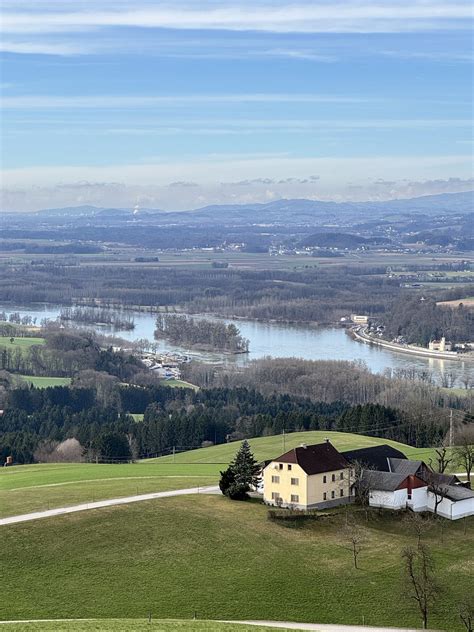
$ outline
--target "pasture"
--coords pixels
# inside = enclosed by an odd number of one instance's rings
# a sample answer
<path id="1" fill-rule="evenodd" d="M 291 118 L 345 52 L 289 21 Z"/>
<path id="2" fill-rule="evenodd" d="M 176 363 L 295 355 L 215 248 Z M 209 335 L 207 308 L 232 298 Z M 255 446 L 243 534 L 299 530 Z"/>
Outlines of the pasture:
<path id="1" fill-rule="evenodd" d="M 233 458 L 240 445 L 240 441 L 193 450 L 153 459 L 147 459 L 128 464 L 67 463 L 23 465 L 0 469 L 0 517 L 125 496 L 216 484 L 219 479 L 219 474 Z M 402 451 L 410 458 L 428 461 L 433 454 L 433 449 L 419 449 L 395 442 L 366 436 L 329 431 L 310 431 L 297 433 L 250 439 L 250 444 L 256 458 L 260 461 L 278 456 L 285 451 L 304 443 L 310 444 L 322 442 L 328 437 L 340 451 L 387 443 Z"/>
<path id="2" fill-rule="evenodd" d="M 65 377 L 52 377 L 21 375 L 20 377 L 27 382 L 37 388 L 44 388 L 58 386 L 68 386 L 71 382 L 71 378 Z"/>
<path id="3" fill-rule="evenodd" d="M 312 621 L 326 623 L 421 627 L 419 615 L 406 596 L 402 569 L 401 550 L 410 545 L 416 546 L 416 538 L 402 513 L 372 511 L 367 515 L 356 507 L 349 507 L 346 512 L 363 538 L 358 570 L 354 568 L 350 548 L 344 534 L 346 510 L 334 510 L 315 520 L 293 528 L 268 521 L 266 507 L 257 501 L 233 502 L 221 496 L 203 495 L 163 499 L 2 527 L 1 568 L 8 569 L 8 581 L 0 582 L 0 619 L 43 618 L 114 618 L 145 619 L 150 611 L 157 618 L 190 619 L 196 611 L 199 619 L 254 619 Z M 456 632 L 461 629 L 456 609 L 470 587 L 473 566 L 474 522 L 444 522 L 429 519 L 422 537 L 432 553 L 438 582 L 442 589 L 429 620 L 430 627 Z"/>
<path id="4" fill-rule="evenodd" d="M 193 620 L 155 620 L 141 619 L 103 619 L 56 621 L 14 623 L 1 625 L 2 632 L 49 632 L 53 630 L 57 632 L 174 632 L 186 631 L 193 632 L 259 632 L 268 632 L 277 628 L 265 626 L 261 627 L 246 625 Z M 285 629 L 278 628 L 279 632 L 285 632 Z"/>
<path id="5" fill-rule="evenodd" d="M 32 337 L 0 336 L 0 347 L 7 347 L 12 350 L 19 348 L 21 351 L 26 350 L 33 346 L 38 345 L 45 345 L 45 339 L 40 337 Z"/>

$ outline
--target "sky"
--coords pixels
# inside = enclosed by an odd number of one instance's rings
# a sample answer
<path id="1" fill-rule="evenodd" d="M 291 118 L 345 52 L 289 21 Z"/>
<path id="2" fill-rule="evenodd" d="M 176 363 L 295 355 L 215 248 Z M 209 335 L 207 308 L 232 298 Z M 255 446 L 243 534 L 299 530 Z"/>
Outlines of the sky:
<path id="1" fill-rule="evenodd" d="M 379 200 L 469 190 L 473 188 L 472 149 L 472 4 L 464 0 L 346 0 L 171 0 L 3 0 L 0 50 L 2 211 L 19 211 L 82 205 L 176 209 L 198 208 L 207 204 L 269 202 L 283 197 L 343 201 Z"/>

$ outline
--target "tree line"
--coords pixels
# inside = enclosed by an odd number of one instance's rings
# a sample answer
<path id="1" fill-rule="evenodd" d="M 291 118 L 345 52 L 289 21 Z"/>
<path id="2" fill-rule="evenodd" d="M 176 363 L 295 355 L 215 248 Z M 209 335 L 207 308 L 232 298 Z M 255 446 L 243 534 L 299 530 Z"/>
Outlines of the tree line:
<path id="1" fill-rule="evenodd" d="M 139 386 L 114 384 L 114 396 L 105 403 L 94 381 L 85 386 L 79 382 L 69 387 L 32 388 L 14 388 L 9 391 L 4 413 L 0 418 L 0 458 L 13 455 L 16 462 L 33 462 L 39 450 L 44 455 L 46 445 L 56 445 L 69 439 L 76 439 L 82 447 L 84 458 L 119 460 L 163 454 L 173 448 L 182 450 L 254 437 L 308 430 L 338 430 L 391 439 L 419 446 L 439 445 L 448 430 L 446 420 L 413 419 L 402 410 L 376 404 L 352 406 L 343 401 L 324 402 L 289 394 L 264 394 L 252 388 L 232 387 L 203 389 L 197 392 L 160 386 Z M 131 412 L 144 412 L 143 421 L 135 422 Z"/>
<path id="2" fill-rule="evenodd" d="M 249 348 L 249 341 L 240 335 L 240 331 L 235 325 L 206 319 L 197 319 L 182 315 L 174 315 L 158 314 L 156 321 L 155 338 L 165 338 L 176 344 L 196 347 L 205 350 L 209 349 L 234 353 L 247 353 Z"/>

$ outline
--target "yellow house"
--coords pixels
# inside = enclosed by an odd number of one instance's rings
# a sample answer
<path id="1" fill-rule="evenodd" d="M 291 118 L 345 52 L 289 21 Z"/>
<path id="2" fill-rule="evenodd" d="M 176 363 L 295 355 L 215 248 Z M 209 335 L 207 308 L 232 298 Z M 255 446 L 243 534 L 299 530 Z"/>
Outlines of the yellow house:
<path id="1" fill-rule="evenodd" d="M 264 502 L 271 505 L 286 507 L 294 507 L 300 509 L 321 509 L 351 502 L 351 465 L 328 440 L 324 443 L 311 445 L 304 444 L 287 452 L 269 463 L 263 470 Z"/>

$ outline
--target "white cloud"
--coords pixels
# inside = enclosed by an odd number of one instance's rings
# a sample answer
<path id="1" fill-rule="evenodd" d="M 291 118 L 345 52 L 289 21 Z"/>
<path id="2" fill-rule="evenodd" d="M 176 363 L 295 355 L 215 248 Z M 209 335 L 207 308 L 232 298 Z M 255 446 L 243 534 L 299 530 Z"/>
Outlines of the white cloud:
<path id="1" fill-rule="evenodd" d="M 140 108 L 153 107 L 162 105 L 167 106 L 171 105 L 176 106 L 200 104 L 226 103 L 228 104 L 237 103 L 367 103 L 378 99 L 361 97 L 320 94 L 296 94 L 243 93 L 241 94 L 203 94 L 181 95 L 143 96 L 109 95 L 93 96 L 50 96 L 36 95 L 3 97 L 1 104 L 3 109 L 51 109 L 66 108 L 70 109 L 91 108 L 95 109 L 126 108 Z"/>
<path id="2" fill-rule="evenodd" d="M 212 203 L 259 201 L 273 197 L 305 197 L 311 199 L 344 200 L 384 199 L 399 196 L 422 195 L 426 193 L 466 190 L 472 187 L 470 155 L 417 157 L 391 156 L 380 156 L 372 158 L 298 158 L 277 154 L 233 155 L 204 155 L 196 159 L 176 162 L 165 160 L 133 165 L 68 167 L 58 166 L 6 170 L 1 177 L 4 187 L 3 210 L 22 210 L 87 203 L 102 206 L 133 206 L 139 196 L 141 204 L 170 209 L 189 208 Z"/>
<path id="3" fill-rule="evenodd" d="M 3 28 L 5 33 L 46 33 L 69 32 L 100 27 L 129 27 L 189 30 L 210 30 L 255 31 L 280 33 L 357 32 L 405 32 L 445 28 L 448 21 L 456 28 L 469 28 L 465 21 L 472 17 L 470 3 L 465 1 L 447 2 L 436 0 L 400 0 L 396 2 L 326 2 L 315 0 L 297 4 L 279 1 L 267 2 L 259 4 L 244 2 L 231 4 L 202 1 L 199 8 L 177 0 L 172 5 L 157 1 L 152 7 L 148 4 L 117 3 L 112 11 L 107 3 L 84 4 L 74 11 L 68 10 L 71 4 L 64 2 L 59 4 L 60 11 L 52 9 L 46 11 L 40 2 L 33 11 L 19 11 L 10 3 L 4 9 Z"/>

